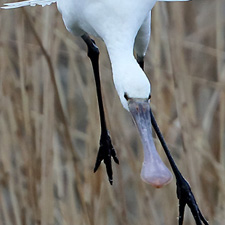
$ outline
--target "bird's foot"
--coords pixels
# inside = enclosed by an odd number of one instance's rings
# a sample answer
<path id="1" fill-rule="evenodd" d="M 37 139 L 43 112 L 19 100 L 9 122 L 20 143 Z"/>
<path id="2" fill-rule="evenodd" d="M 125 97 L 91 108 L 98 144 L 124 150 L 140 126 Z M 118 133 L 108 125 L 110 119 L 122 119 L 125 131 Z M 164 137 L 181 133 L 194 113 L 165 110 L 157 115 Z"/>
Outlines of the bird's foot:
<path id="1" fill-rule="evenodd" d="M 202 225 L 202 221 L 205 225 L 209 225 L 207 221 L 202 214 L 198 206 L 194 196 L 191 190 L 191 188 L 187 181 L 186 182 L 185 178 L 181 177 L 181 179 L 177 180 L 177 196 L 179 200 L 179 225 L 182 225 L 183 223 L 184 214 L 185 206 L 188 205 L 195 220 L 196 224 L 197 225 Z"/>
<path id="2" fill-rule="evenodd" d="M 102 160 L 103 160 L 105 164 L 108 177 L 110 183 L 112 186 L 113 180 L 113 174 L 111 162 L 111 156 L 118 165 L 119 163 L 119 161 L 116 155 L 116 152 L 112 145 L 110 135 L 109 136 L 108 132 L 105 132 L 101 134 L 100 143 L 100 145 L 96 161 L 94 169 L 94 172 L 96 172 L 100 165 Z"/>

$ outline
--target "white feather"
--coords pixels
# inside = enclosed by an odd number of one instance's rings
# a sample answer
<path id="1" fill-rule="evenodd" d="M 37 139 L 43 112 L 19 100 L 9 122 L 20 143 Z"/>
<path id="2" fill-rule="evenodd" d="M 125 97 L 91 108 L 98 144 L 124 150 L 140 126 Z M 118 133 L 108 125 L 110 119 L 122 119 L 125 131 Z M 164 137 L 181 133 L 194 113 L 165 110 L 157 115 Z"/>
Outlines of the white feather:
<path id="1" fill-rule="evenodd" d="M 30 0 L 26 1 L 22 1 L 20 2 L 8 3 L 4 4 L 4 6 L 0 8 L 7 9 L 9 9 L 22 7 L 27 6 L 32 6 L 41 5 L 43 7 L 47 5 L 49 5 L 53 3 L 57 2 L 57 0 Z"/>
<path id="2" fill-rule="evenodd" d="M 56 3 L 59 10 L 61 12 L 64 23 L 67 29 L 72 33 L 80 36 L 86 33 L 91 35 L 100 37 L 105 42 L 111 62 L 113 73 L 113 79 L 118 93 L 122 103 L 125 108 L 128 109 L 128 105 L 127 101 L 124 97 L 125 92 L 130 98 L 136 98 L 147 99 L 151 92 L 151 86 L 145 74 L 136 61 L 133 55 L 133 50 L 134 46 L 138 56 L 144 57 L 150 38 L 150 13 L 152 9 L 157 1 L 175 1 L 173 0 L 106 0 L 30 0 L 13 3 L 8 3 L 1 7 L 6 9 L 39 5 L 44 6 Z"/>

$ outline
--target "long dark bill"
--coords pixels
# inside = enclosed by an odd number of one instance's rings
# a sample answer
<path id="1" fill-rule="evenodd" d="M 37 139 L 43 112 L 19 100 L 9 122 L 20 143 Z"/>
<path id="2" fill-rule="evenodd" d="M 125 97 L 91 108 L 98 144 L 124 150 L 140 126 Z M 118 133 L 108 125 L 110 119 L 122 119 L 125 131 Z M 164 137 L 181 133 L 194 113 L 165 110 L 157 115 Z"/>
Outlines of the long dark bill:
<path id="1" fill-rule="evenodd" d="M 156 149 L 153 138 L 152 133 L 152 127 L 150 113 L 150 107 L 149 100 L 145 99 L 129 99 L 128 104 L 129 110 L 136 124 L 140 134 L 143 146 L 144 152 L 144 159 L 141 172 L 141 177 L 145 182 L 150 184 L 157 188 L 159 188 L 169 183 L 172 179 L 172 175 L 168 168 L 165 165 L 161 159 Z"/>

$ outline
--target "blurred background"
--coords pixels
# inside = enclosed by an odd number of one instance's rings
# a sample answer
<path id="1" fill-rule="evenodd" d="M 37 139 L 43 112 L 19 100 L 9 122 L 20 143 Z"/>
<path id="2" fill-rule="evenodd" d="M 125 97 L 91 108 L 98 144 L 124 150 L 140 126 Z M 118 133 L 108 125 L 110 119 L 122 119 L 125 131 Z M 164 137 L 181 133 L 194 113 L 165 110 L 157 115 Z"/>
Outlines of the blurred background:
<path id="1" fill-rule="evenodd" d="M 164 225 L 177 225 L 178 203 L 176 196 L 175 178 L 169 185 L 161 189 L 155 189 L 141 180 L 140 174 L 143 157 L 142 146 L 136 129 L 128 112 L 123 109 L 114 87 L 109 59 L 104 45 L 100 40 L 96 39 L 101 52 L 100 59 L 102 86 L 108 127 L 120 161 L 120 166 L 113 164 L 114 176 L 114 186 L 108 183 L 104 165 L 94 175 L 93 170 L 98 148 L 100 132 L 99 118 L 95 87 L 91 65 L 86 53 L 86 47 L 81 38 L 72 36 L 65 28 L 55 4 L 47 7 L 28 7 L 24 9 L 0 10 L 0 184 L 0 225 L 115 225 Z M 181 171 L 189 182 L 201 210 L 212 225 L 223 225 L 225 220 L 225 12 L 225 0 L 194 0 L 188 3 L 157 3 L 152 14 L 152 32 L 151 41 L 145 61 L 145 69 L 152 85 L 152 108 L 162 132 Z M 189 209 L 186 209 L 184 225 L 195 224 Z M 155 139 L 157 149 L 167 165 L 168 163 L 158 139 Z"/>

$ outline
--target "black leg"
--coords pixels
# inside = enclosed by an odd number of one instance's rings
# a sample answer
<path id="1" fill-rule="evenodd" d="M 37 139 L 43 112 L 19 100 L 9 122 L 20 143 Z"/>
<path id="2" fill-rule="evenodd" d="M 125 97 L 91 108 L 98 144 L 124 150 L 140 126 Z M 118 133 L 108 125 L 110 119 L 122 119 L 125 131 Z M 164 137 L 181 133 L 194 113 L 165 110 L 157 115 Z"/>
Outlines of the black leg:
<path id="1" fill-rule="evenodd" d="M 142 69 L 143 71 L 144 69 L 144 57 L 143 56 L 141 57 L 137 55 L 137 61 L 140 66 Z"/>
<path id="2" fill-rule="evenodd" d="M 86 34 L 82 36 L 82 38 L 85 42 L 87 44 L 88 50 L 88 57 L 90 58 L 92 65 L 94 73 L 98 101 L 100 117 L 101 126 L 101 130 L 100 145 L 95 165 L 94 170 L 95 173 L 100 166 L 102 159 L 106 165 L 106 169 L 108 177 L 110 184 L 114 183 L 113 182 L 113 175 L 111 161 L 111 157 L 113 157 L 114 161 L 119 165 L 119 161 L 116 155 L 115 149 L 113 147 L 109 133 L 107 129 L 106 124 L 104 110 L 102 98 L 101 89 L 99 70 L 99 50 L 94 41 Z"/>
<path id="3" fill-rule="evenodd" d="M 182 175 L 176 165 L 172 157 L 164 139 L 161 133 L 154 117 L 153 113 L 151 111 L 151 121 L 155 131 L 160 141 L 169 161 L 174 174 L 176 179 L 177 191 L 177 196 L 179 200 L 179 225 L 182 225 L 184 213 L 184 209 L 187 203 L 188 206 L 191 210 L 193 216 L 196 222 L 196 225 L 201 225 L 203 221 L 204 225 L 208 225 L 207 221 L 203 216 L 197 204 L 194 196 L 191 190 L 191 187 Z"/>
<path id="4" fill-rule="evenodd" d="M 197 225 L 202 225 L 202 221 L 205 225 L 209 225 L 207 221 L 202 214 L 198 206 L 190 186 L 186 180 L 182 175 L 177 167 L 173 158 L 168 148 L 159 128 L 152 112 L 151 110 L 151 119 L 152 125 L 159 139 L 170 164 L 176 179 L 177 191 L 177 197 L 179 200 L 179 225 L 182 225 L 184 216 L 185 207 L 187 204 L 191 211 Z M 144 69 L 144 63 L 138 61 L 138 62 L 142 69 Z"/>
<path id="5" fill-rule="evenodd" d="M 184 214 L 185 208 L 185 203 L 179 203 L 179 225 L 182 225 L 183 223 Z"/>

